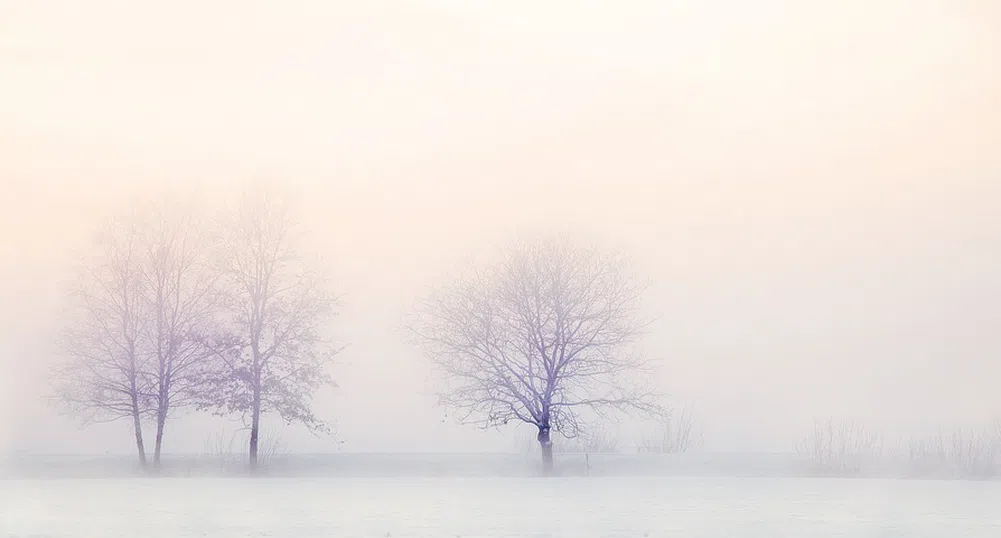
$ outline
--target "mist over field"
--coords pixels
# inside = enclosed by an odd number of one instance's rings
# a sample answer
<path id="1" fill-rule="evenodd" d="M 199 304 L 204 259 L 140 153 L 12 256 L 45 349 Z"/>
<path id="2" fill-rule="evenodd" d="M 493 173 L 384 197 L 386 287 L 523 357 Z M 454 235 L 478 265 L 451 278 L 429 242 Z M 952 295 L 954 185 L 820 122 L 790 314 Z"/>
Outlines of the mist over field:
<path id="1" fill-rule="evenodd" d="M 109 0 L 0 0 L 0 536 L 630 536 L 996 536 L 1001 463 L 1001 133 L 1001 9 L 986 0 L 683 0 L 611 2 L 558 0 L 176 1 L 162 4 Z"/>
<path id="2" fill-rule="evenodd" d="M 859 536 L 894 530 L 910 536 L 995 535 L 998 482 L 901 483 L 887 478 L 998 478 L 1001 467 L 1001 9 L 985 0 L 734 0 L 605 2 L 560 0 L 176 1 L 160 5 L 120 0 L 0 0 L 0 518 L 0 536 L 151 535 L 540 536 Z M 140 465 L 173 477 L 240 475 L 259 461 L 274 481 L 136 477 Z M 105 478 L 84 494 L 76 477 Z M 567 509 L 554 515 L 536 507 L 559 502 Z"/>

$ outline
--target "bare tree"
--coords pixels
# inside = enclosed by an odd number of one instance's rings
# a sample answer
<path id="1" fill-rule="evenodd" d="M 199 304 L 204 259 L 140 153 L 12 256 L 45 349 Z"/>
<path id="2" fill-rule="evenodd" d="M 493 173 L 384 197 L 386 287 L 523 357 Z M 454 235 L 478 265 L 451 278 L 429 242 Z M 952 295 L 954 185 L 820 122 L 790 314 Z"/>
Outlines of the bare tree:
<path id="1" fill-rule="evenodd" d="M 679 413 L 671 413 L 662 420 L 655 434 L 642 436 L 639 448 L 640 452 L 660 453 L 664 454 L 687 452 L 698 447 L 702 441 L 702 431 L 696 428 L 696 421 L 691 407 L 682 408 Z"/>
<path id="2" fill-rule="evenodd" d="M 639 302 L 644 286 L 631 277 L 623 257 L 563 238 L 551 238 L 529 243 L 520 243 L 503 252 L 498 263 L 479 268 L 449 284 L 435 289 L 418 307 L 409 326 L 415 341 L 446 376 L 446 385 L 439 395 L 442 403 L 458 412 L 459 421 L 491 428 L 519 420 L 536 428 L 545 473 L 553 469 L 552 431 L 569 438 L 580 434 L 585 412 L 601 416 L 610 411 L 660 412 L 658 395 L 637 384 L 650 363 L 632 350 L 646 323 L 640 318 Z"/>
<path id="3" fill-rule="evenodd" d="M 143 287 L 149 319 L 145 326 L 145 337 L 149 343 L 151 358 L 147 373 L 151 413 L 156 429 L 153 461 L 156 467 L 160 464 L 165 424 L 172 410 L 192 405 L 204 380 L 204 370 L 209 353 L 199 336 L 213 330 L 218 304 L 214 286 L 216 277 L 209 264 L 208 253 L 210 244 L 193 212 L 159 207 L 152 210 L 148 216 L 142 264 Z"/>
<path id="4" fill-rule="evenodd" d="M 97 254 L 81 264 L 80 282 L 72 295 L 76 313 L 68 325 L 63 342 L 67 353 L 73 360 L 60 365 L 54 378 L 61 401 L 89 421 L 132 417 L 140 460 L 145 467 L 146 457 L 141 423 L 148 417 L 154 421 L 156 428 L 153 464 L 159 467 L 165 424 L 170 411 L 192 403 L 193 390 L 201 381 L 197 371 L 208 353 L 194 335 L 209 330 L 213 315 L 212 275 L 205 263 L 206 245 L 190 211 L 166 211 L 167 205 L 163 201 L 135 210 L 126 217 L 112 220 L 99 238 Z"/>
<path id="5" fill-rule="evenodd" d="M 327 369 L 337 350 L 324 337 L 324 325 L 333 314 L 336 300 L 321 284 L 318 275 L 307 270 L 294 249 L 295 224 L 286 208 L 268 190 L 254 191 L 241 206 L 222 253 L 223 308 L 229 329 L 203 338 L 213 351 L 217 366 L 207 378 L 206 390 L 201 393 L 200 407 L 215 409 L 218 414 L 239 414 L 249 427 L 249 462 L 252 469 L 258 466 L 261 416 L 266 413 L 276 413 L 287 423 L 298 422 L 315 432 L 328 431 L 328 425 L 311 410 L 311 400 L 317 389 L 334 383 Z"/>
<path id="6" fill-rule="evenodd" d="M 880 435 L 867 429 L 862 425 L 851 421 L 830 419 L 816 422 L 812 432 L 799 442 L 796 448 L 798 455 L 810 464 L 813 472 L 826 475 L 836 475 L 841 476 L 856 475 L 862 471 L 864 465 L 873 463 L 882 453 L 882 439 Z"/>
<path id="7" fill-rule="evenodd" d="M 148 348 L 143 338 L 149 319 L 143 286 L 141 231 L 135 219 L 121 219 L 114 222 L 100 234 L 95 253 L 80 265 L 77 282 L 72 290 L 69 321 L 60 342 L 68 360 L 57 365 L 52 380 L 56 398 L 65 409 L 78 416 L 86 423 L 104 422 L 131 419 L 139 462 L 145 468 L 147 461 L 142 429 L 142 418 L 148 411 L 148 377 L 144 375 L 148 362 Z"/>

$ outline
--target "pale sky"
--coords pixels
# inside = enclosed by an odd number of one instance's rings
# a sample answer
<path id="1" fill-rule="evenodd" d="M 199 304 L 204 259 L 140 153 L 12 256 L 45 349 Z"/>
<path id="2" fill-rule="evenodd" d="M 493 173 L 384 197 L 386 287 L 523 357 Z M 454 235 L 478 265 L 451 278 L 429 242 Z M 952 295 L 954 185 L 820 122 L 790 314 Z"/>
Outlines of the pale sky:
<path id="1" fill-rule="evenodd" d="M 973 424 L 1001 414 L 1001 181 L 1001 29 L 996 6 L 977 0 L 700 0 L 650 2 L 443 0 L 336 2 L 185 0 L 156 4 L 116 0 L 0 0 L 0 316 L 0 448 L 62 452 L 129 452 L 127 424 L 82 430 L 57 416 L 40 400 L 67 267 L 105 215 L 168 181 L 221 201 L 240 181 L 263 175 L 286 179 L 304 196 L 309 253 L 323 256 L 344 300 L 336 336 L 350 344 L 334 372 L 341 386 L 317 401 L 322 415 L 336 421 L 341 450 L 508 450 L 513 443 L 502 435 L 449 424 L 433 403 L 428 366 L 402 341 L 398 322 L 412 300 L 464 258 L 524 231 L 581 230 L 627 248 L 655 287 L 646 301 L 659 318 L 645 346 L 664 361 L 661 386 L 679 403 L 698 406 L 712 449 L 788 450 L 793 438 L 813 420 L 839 414 L 878 426 L 908 429 Z M 196 451 L 224 424 L 186 417 L 176 423 L 167 451 Z M 282 434 L 299 451 L 337 450 L 334 441 L 291 429 Z"/>

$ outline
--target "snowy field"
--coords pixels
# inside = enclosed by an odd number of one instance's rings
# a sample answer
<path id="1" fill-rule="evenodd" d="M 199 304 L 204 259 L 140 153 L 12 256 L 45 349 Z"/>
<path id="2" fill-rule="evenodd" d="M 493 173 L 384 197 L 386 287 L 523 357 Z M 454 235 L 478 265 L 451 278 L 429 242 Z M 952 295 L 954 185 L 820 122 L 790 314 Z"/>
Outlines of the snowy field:
<path id="1" fill-rule="evenodd" d="M 90 538 L 272 537 L 276 538 L 451 537 L 557 537 L 810 538 L 833 537 L 972 538 L 1001 537 L 1001 483 L 903 480 L 852 480 L 789 478 L 597 477 L 528 478 L 446 477 L 436 478 L 181 478 L 37 479 L 0 479 L 0 536 Z"/>

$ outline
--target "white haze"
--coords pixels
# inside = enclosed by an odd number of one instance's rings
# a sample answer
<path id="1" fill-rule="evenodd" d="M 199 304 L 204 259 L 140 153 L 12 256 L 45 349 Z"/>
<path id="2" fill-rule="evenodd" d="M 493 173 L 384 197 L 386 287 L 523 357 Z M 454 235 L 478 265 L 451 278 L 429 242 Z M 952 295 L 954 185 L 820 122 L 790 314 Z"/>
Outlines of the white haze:
<path id="1" fill-rule="evenodd" d="M 500 451 L 512 449 L 511 435 L 456 426 L 434 404 L 428 366 L 402 340 L 398 325 L 409 303 L 459 261 L 523 231 L 577 229 L 626 247 L 655 285 L 646 302 L 658 318 L 646 343 L 650 353 L 664 360 L 660 383 L 676 403 L 697 406 L 711 450 L 785 450 L 814 419 L 843 415 L 878 427 L 911 430 L 979 424 L 1001 413 L 1001 101 L 1001 29 L 992 3 L 967 0 L 569 2 L 428 0 L 351 2 L 8 0 L 0 7 L 0 451 L 96 453 L 130 451 L 127 424 L 80 429 L 44 404 L 44 370 L 53 357 L 67 269 L 101 220 L 131 200 L 172 182 L 212 203 L 232 196 L 241 181 L 261 176 L 285 179 L 302 195 L 309 252 L 323 257 L 344 300 L 335 334 L 349 345 L 334 373 L 341 386 L 316 402 L 322 416 L 335 420 L 338 441 L 290 428 L 282 432 L 292 451 Z M 190 416 L 169 425 L 167 452 L 197 451 L 225 422 Z"/>

